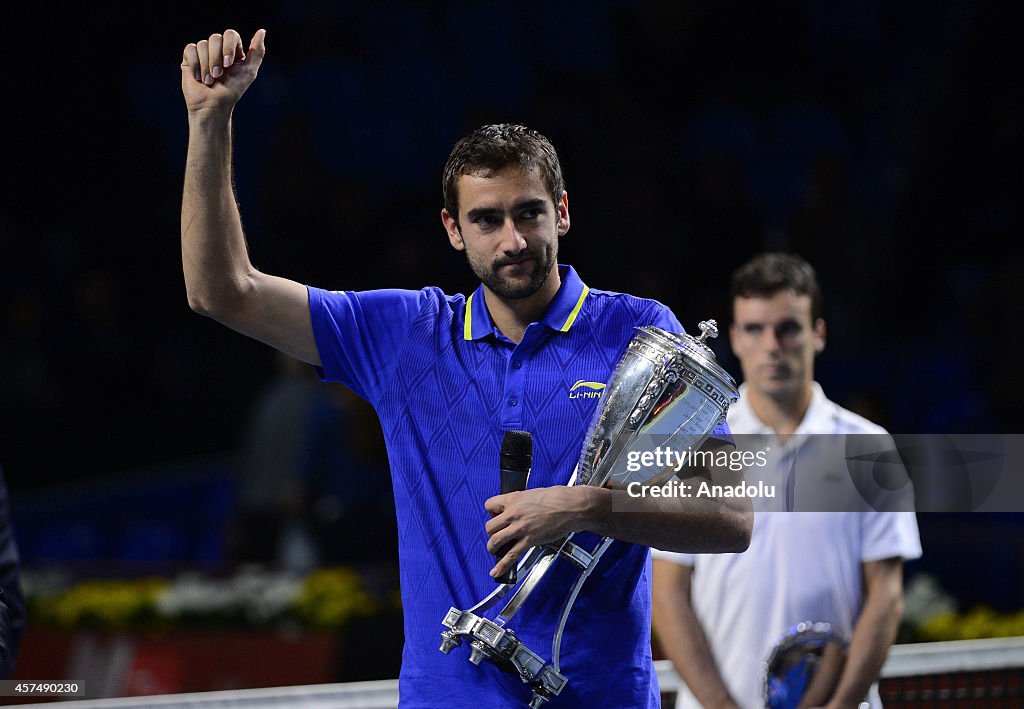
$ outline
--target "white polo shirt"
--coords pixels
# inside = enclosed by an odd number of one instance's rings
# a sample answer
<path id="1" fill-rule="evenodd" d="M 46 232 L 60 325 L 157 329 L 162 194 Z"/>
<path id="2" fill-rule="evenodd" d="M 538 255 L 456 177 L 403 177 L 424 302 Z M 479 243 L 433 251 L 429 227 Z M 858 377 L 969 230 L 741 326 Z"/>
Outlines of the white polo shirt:
<path id="1" fill-rule="evenodd" d="M 801 455 L 800 471 L 808 469 L 806 446 L 827 443 L 827 439 L 802 437 L 806 434 L 885 433 L 884 429 L 828 400 L 815 381 L 811 404 L 795 435 L 781 445 L 769 427 L 759 420 L 747 402 L 745 385 L 740 387 L 740 400 L 729 409 L 728 424 L 734 434 L 764 434 L 771 442 L 768 468 L 758 472 L 777 483 L 776 498 L 755 500 L 755 519 L 750 548 L 743 553 L 690 555 L 653 550 L 654 557 L 694 567 L 690 599 L 710 644 L 714 660 L 733 698 L 744 708 L 763 707 L 761 668 L 777 641 L 795 624 L 802 621 L 827 622 L 848 641 L 861 608 L 862 563 L 896 556 L 911 560 L 922 555 L 916 517 L 913 512 L 766 512 L 770 509 L 781 510 L 793 509 L 809 509 L 800 502 L 801 487 L 813 488 L 802 476 L 797 485 L 787 484 L 792 478 L 792 456 Z M 821 478 L 826 488 L 849 484 L 849 472 L 835 468 L 845 465 L 844 455 L 822 454 Z M 685 686 L 679 693 L 676 708 L 701 706 Z M 872 687 L 872 707 L 881 707 L 876 687 Z"/>

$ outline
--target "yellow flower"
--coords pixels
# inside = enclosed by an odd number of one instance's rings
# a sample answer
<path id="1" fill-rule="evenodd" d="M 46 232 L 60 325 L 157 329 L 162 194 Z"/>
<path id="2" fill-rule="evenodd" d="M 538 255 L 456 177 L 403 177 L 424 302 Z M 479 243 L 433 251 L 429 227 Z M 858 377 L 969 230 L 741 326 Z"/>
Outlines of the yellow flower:
<path id="1" fill-rule="evenodd" d="M 1024 635 L 1024 610 L 1011 613 L 1000 613 L 985 605 L 977 605 L 965 614 L 944 612 L 931 617 L 920 626 L 919 633 L 921 641 L 937 641 L 1019 636 Z"/>
<path id="2" fill-rule="evenodd" d="M 93 580 L 82 582 L 53 597 L 41 600 L 35 607 L 36 615 L 44 620 L 49 620 L 62 627 L 92 627 L 102 629 L 119 630 L 128 628 L 153 617 L 156 597 L 167 584 L 166 580 L 153 578 L 133 581 L 113 580 Z"/>
<path id="3" fill-rule="evenodd" d="M 366 590 L 359 575 L 350 569 L 338 567 L 321 569 L 310 574 L 306 579 L 296 605 L 296 614 L 312 628 L 323 630 L 332 630 L 341 627 L 351 618 L 369 615 L 377 611 L 377 602 Z"/>

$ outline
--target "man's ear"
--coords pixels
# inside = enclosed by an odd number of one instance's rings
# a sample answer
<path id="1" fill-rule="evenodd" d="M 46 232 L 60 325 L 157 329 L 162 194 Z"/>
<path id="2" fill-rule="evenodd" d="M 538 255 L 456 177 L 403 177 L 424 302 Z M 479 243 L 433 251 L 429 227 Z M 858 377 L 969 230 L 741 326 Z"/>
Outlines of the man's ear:
<path id="1" fill-rule="evenodd" d="M 441 212 L 441 217 L 443 225 L 448 235 L 451 246 L 455 249 L 461 251 L 465 249 L 464 241 L 461 233 L 457 219 L 448 213 L 447 209 L 443 208 Z"/>
<path id="2" fill-rule="evenodd" d="M 822 318 L 818 318 L 814 324 L 814 345 L 815 353 L 819 354 L 824 351 L 826 342 L 826 326 L 825 322 Z"/>
<path id="3" fill-rule="evenodd" d="M 568 231 L 570 227 L 570 219 L 568 205 L 568 199 L 567 192 L 563 192 L 561 198 L 556 206 L 558 215 L 557 222 L 557 232 L 560 237 L 565 235 Z"/>

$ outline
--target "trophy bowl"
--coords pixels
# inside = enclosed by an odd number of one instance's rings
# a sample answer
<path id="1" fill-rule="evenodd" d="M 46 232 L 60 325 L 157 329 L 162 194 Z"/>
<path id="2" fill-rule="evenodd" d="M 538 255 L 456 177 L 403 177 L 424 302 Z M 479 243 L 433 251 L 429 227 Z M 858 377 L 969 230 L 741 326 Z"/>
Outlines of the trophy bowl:
<path id="1" fill-rule="evenodd" d="M 739 398 L 735 380 L 715 362 L 713 351 L 704 342 L 705 338 L 718 336 L 715 320 L 699 322 L 700 336 L 676 335 L 655 327 L 640 327 L 617 365 L 607 386 L 598 411 L 594 414 L 586 436 L 578 470 L 578 484 L 624 488 L 634 482 L 658 486 L 674 474 L 672 469 L 658 470 L 647 466 L 632 471 L 627 462 L 631 455 L 663 447 L 679 451 L 696 450 L 725 417 L 730 405 Z"/>

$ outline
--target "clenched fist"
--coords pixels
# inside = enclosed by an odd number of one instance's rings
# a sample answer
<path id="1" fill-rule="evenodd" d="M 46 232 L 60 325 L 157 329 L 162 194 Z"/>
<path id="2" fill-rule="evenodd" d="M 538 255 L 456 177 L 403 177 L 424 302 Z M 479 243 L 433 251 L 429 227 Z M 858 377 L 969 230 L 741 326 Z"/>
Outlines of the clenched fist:
<path id="1" fill-rule="evenodd" d="M 234 29 L 228 29 L 222 34 L 215 34 L 197 43 L 190 43 L 185 47 L 181 64 L 182 76 L 182 90 L 189 113 L 195 114 L 220 111 L 230 112 L 241 96 L 255 79 L 265 53 L 265 30 L 260 29 L 253 36 L 247 52 L 243 48 L 241 36 Z"/>

